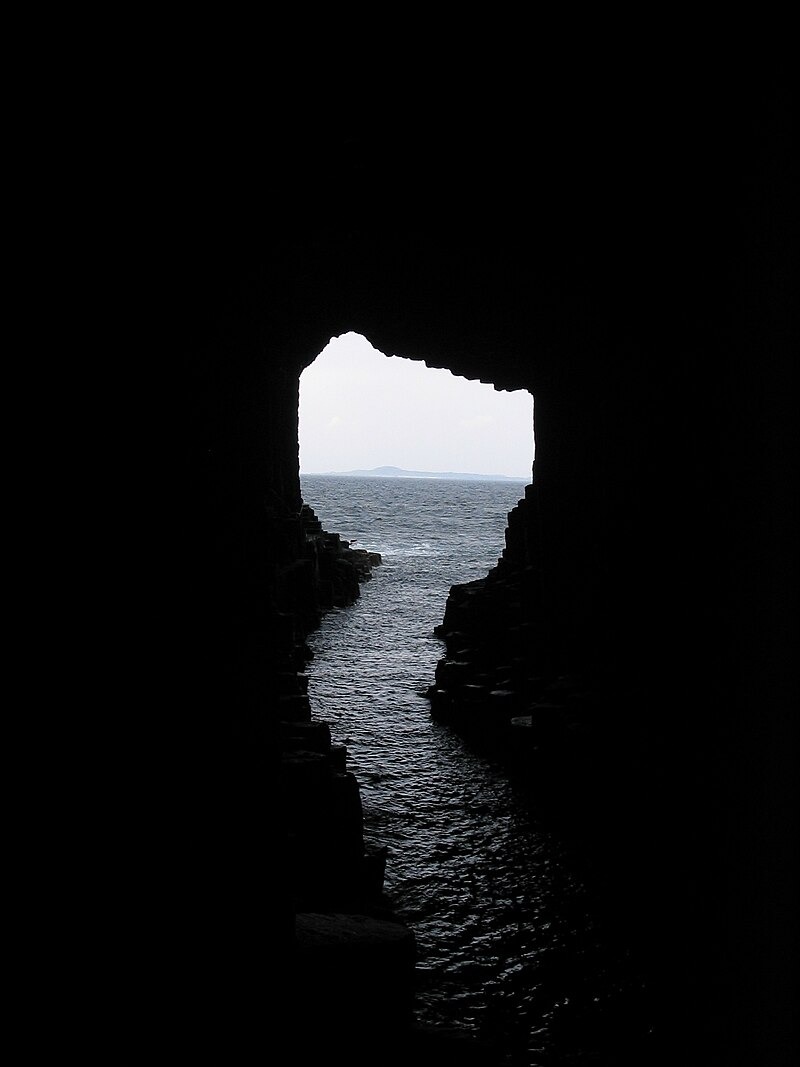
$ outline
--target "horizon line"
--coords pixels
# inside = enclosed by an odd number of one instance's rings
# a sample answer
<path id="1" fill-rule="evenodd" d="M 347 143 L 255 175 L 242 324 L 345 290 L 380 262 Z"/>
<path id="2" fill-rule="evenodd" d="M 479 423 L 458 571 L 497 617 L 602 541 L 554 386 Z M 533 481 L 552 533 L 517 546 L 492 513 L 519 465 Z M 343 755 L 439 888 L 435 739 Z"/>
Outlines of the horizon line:
<path id="1" fill-rule="evenodd" d="M 300 476 L 335 477 L 344 477 L 353 476 L 397 478 L 402 477 L 450 478 L 462 477 L 473 479 L 529 481 L 532 475 L 527 474 L 507 474 L 494 472 L 490 473 L 461 471 L 432 471 L 400 468 L 392 465 L 386 465 L 368 469 L 360 468 L 348 470 L 330 471 L 299 471 Z"/>

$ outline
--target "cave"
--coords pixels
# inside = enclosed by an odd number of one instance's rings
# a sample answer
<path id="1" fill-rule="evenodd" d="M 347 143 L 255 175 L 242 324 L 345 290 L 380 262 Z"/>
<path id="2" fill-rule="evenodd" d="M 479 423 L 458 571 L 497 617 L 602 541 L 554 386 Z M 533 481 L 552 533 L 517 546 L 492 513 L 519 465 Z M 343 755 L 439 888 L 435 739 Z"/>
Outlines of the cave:
<path id="1" fill-rule="evenodd" d="M 182 725 L 190 751 L 177 879 L 190 886 L 172 915 L 183 950 L 174 1010 L 189 1048 L 302 1049 L 302 1026 L 319 1018 L 292 969 L 294 919 L 277 785 L 286 700 L 301 704 L 302 647 L 321 610 L 309 559 L 298 465 L 298 385 L 300 375 L 332 337 L 354 330 L 380 349 L 535 398 L 536 459 L 520 514 L 528 554 L 531 662 L 548 677 L 579 676 L 590 690 L 596 758 L 559 765 L 574 786 L 567 812 L 558 781 L 543 779 L 549 811 L 583 839 L 602 893 L 641 935 L 676 1027 L 662 1062 L 781 1064 L 791 1059 L 794 934 L 794 602 L 791 374 L 786 98 L 778 82 L 730 92 L 720 108 L 702 85 L 666 93 L 651 86 L 622 110 L 583 100 L 581 115 L 539 131 L 548 149 L 533 168 L 518 115 L 505 115 L 478 136 L 468 116 L 441 125 L 423 117 L 394 140 L 383 124 L 354 122 L 348 131 L 314 122 L 263 132 L 267 149 L 237 146 L 228 127 L 218 133 L 238 165 L 186 195 L 197 199 L 184 244 L 190 325 L 185 364 L 189 395 L 183 537 L 178 579 Z M 339 163 L 322 183 L 317 164 L 334 153 Z M 370 1027 L 354 1001 L 347 1028 Z"/>

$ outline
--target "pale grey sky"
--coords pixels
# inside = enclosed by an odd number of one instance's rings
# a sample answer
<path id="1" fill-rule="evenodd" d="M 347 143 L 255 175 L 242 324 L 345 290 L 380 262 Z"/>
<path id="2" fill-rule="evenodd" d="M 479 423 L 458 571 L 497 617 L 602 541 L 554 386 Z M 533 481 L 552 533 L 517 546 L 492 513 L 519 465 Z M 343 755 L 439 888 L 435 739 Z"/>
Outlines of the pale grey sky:
<path id="1" fill-rule="evenodd" d="M 349 333 L 333 339 L 300 378 L 300 472 L 307 474 L 393 466 L 411 470 L 505 475 L 530 480 L 534 452 L 533 429 L 533 397 L 526 391 L 503 392 L 483 383 L 456 377 L 447 370 L 428 368 L 423 362 L 381 354 L 361 335 Z"/>

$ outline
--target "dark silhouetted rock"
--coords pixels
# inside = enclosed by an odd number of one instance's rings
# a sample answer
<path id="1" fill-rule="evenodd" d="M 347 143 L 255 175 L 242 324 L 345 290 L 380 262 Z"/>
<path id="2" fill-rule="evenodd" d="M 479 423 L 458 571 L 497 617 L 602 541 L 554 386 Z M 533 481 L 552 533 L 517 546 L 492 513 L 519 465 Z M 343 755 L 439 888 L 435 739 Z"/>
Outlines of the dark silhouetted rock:
<path id="1" fill-rule="evenodd" d="M 359 875 L 356 795 L 338 754 L 282 748 L 280 722 L 313 722 L 313 695 L 286 681 L 310 660 L 309 635 L 329 608 L 352 605 L 375 560 L 346 546 L 302 500 L 298 461 L 299 378 L 332 337 L 356 330 L 380 350 L 534 396 L 536 457 L 531 483 L 509 516 L 504 553 L 484 580 L 452 588 L 440 627 L 444 660 L 431 681 L 431 711 L 499 754 L 548 820 L 581 852 L 603 904 L 646 958 L 664 1010 L 666 1062 L 741 1065 L 793 1063 L 796 797 L 796 435 L 793 232 L 795 195 L 789 166 L 793 84 L 776 57 L 766 78 L 747 60 L 721 70 L 703 47 L 696 65 L 682 53 L 628 67 L 538 74 L 530 61 L 514 89 L 475 107 L 403 106 L 369 122 L 349 103 L 281 123 L 258 97 L 259 113 L 195 107 L 189 91 L 176 139 L 188 171 L 175 185 L 186 222 L 180 261 L 167 257 L 181 328 L 164 333 L 165 366 L 174 362 L 187 385 L 181 446 L 187 476 L 172 480 L 184 514 L 178 551 L 167 553 L 169 643 L 176 660 L 174 686 L 155 686 L 158 736 L 177 719 L 176 806 L 172 821 L 159 801 L 153 823 L 168 839 L 192 842 L 174 909 L 158 901 L 166 946 L 177 918 L 204 935 L 202 979 L 189 961 L 166 970 L 187 1001 L 212 1007 L 194 1036 L 182 1029 L 180 1058 L 193 1059 L 221 1005 L 268 998 L 290 971 L 298 893 L 314 901 L 306 910 L 369 913 Z M 325 1040 L 335 1056 L 370 1015 L 355 995 Z M 313 1026 L 318 1003 L 292 988 Z M 263 1044 L 285 1049 L 288 1035 L 276 1027 Z"/>

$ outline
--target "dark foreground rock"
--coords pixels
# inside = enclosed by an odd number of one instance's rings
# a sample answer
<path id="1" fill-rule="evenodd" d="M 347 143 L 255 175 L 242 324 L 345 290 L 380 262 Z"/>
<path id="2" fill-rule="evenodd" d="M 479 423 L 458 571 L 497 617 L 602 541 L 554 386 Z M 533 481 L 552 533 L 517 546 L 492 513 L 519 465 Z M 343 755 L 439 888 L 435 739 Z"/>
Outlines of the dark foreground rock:
<path id="1" fill-rule="evenodd" d="M 463 1030 L 418 1025 L 413 1019 L 416 946 L 412 931 L 397 922 L 358 914 L 299 913 L 295 925 L 296 948 L 293 984 L 301 995 L 291 1010 L 290 1041 L 293 1062 L 311 1062 L 314 1055 L 330 1056 L 336 1047 L 344 1054 L 348 1063 L 398 1065 L 455 1063 L 488 1067 L 502 1063 L 499 1051 Z"/>

